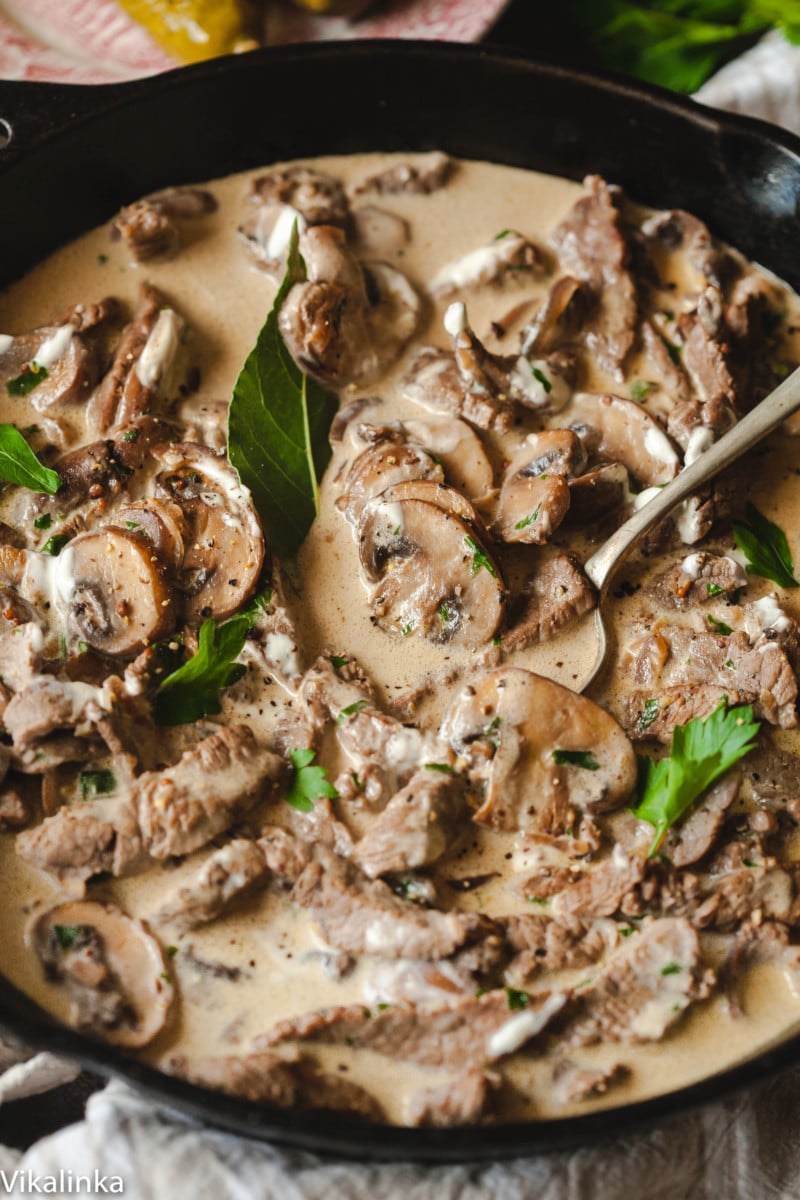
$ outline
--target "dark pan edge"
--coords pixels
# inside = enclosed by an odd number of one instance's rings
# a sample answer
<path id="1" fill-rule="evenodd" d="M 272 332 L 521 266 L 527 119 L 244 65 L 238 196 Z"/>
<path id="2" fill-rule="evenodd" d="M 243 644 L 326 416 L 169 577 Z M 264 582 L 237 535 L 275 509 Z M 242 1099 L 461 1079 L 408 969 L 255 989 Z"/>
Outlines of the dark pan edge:
<path id="1" fill-rule="evenodd" d="M 653 1099 L 581 1116 L 511 1125 L 481 1127 L 479 1139 L 475 1129 L 419 1130 L 369 1125 L 329 1114 L 270 1109 L 187 1084 L 52 1022 L 45 1013 L 0 977 L 0 1002 L 11 1011 L 0 1012 L 0 1026 L 18 1038 L 82 1062 L 107 1075 L 131 1081 L 161 1103 L 234 1132 L 302 1148 L 358 1158 L 396 1158 L 427 1161 L 476 1161 L 570 1148 L 654 1124 L 760 1083 L 800 1062 L 800 1034 L 754 1058 L 693 1085 Z M 232 73 L 242 75 L 267 70 L 273 62 L 293 67 L 327 63 L 335 56 L 354 65 L 375 61 L 408 63 L 420 59 L 474 70 L 477 63 L 520 75 L 594 89 L 646 113 L 665 115 L 700 132 L 723 166 L 731 147 L 769 153 L 794 168 L 800 181 L 800 138 L 755 119 L 721 113 L 659 89 L 632 84 L 609 75 L 595 76 L 536 62 L 517 51 L 435 43 L 349 43 L 280 48 L 178 70 L 132 83 L 94 88 L 77 88 L 66 85 L 0 84 L 0 112 L 20 134 L 0 156 L 0 184 L 31 156 L 37 157 L 65 136 L 65 124 L 52 117 L 52 106 L 57 103 L 71 133 L 91 132 L 92 127 L 139 103 L 142 97 L 169 97 L 196 85 L 210 85 Z M 790 218 L 796 222 L 798 192 L 789 197 L 794 206 Z M 800 290 L 800 262 L 791 282 Z"/>

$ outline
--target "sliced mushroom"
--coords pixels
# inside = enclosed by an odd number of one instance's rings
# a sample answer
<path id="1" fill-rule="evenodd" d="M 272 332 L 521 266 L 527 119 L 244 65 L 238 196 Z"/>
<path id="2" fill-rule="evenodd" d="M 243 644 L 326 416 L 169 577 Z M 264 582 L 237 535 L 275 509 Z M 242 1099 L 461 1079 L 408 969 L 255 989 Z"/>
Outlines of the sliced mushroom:
<path id="1" fill-rule="evenodd" d="M 657 486 L 668 483 L 680 470 L 680 458 L 671 441 L 658 423 L 635 402 L 615 396 L 590 393 L 576 393 L 565 413 L 559 417 L 558 424 L 564 424 L 565 420 L 578 432 L 583 428 L 588 434 L 595 453 L 602 459 L 623 464 L 633 478 L 646 486 Z"/>
<path id="2" fill-rule="evenodd" d="M 689 262 L 706 281 L 721 289 L 730 277 L 734 264 L 728 252 L 717 245 L 713 239 L 707 226 L 697 217 L 683 210 L 667 210 L 653 215 L 642 224 L 642 232 L 647 238 L 656 239 L 669 251 L 684 249 Z"/>
<path id="3" fill-rule="evenodd" d="M 37 919 L 28 933 L 28 941 L 37 954 L 50 982 L 65 987 L 70 1003 L 69 1021 L 72 1025 L 109 1043 L 130 1048 L 140 1048 L 150 1043 L 165 1026 L 174 1000 L 174 989 L 164 954 L 158 942 L 140 921 L 129 916 L 115 906 L 94 901 L 67 901 L 49 910 Z"/>
<path id="4" fill-rule="evenodd" d="M 355 249 L 366 257 L 384 259 L 398 254 L 410 242 L 410 227 L 408 222 L 398 215 L 374 205 L 365 205 L 352 211 L 352 221 Z"/>
<path id="5" fill-rule="evenodd" d="M 344 492 L 337 502 L 337 506 L 351 523 L 355 523 L 368 502 L 394 484 L 411 479 L 429 479 L 441 482 L 445 479 L 442 467 L 423 447 L 387 439 L 371 445 L 355 459 L 346 479 Z"/>
<path id="6" fill-rule="evenodd" d="M 472 504 L 458 491 L 445 483 L 426 479 L 403 481 L 380 495 L 380 502 L 384 505 L 390 505 L 408 500 L 417 500 L 436 505 L 458 517 L 474 528 L 482 542 L 488 541 L 488 535 L 478 514 Z"/>
<path id="7" fill-rule="evenodd" d="M 47 326 L 16 336 L 0 335 L 0 388 L 4 395 L 25 395 L 37 410 L 42 411 L 55 404 L 67 404 L 86 400 L 97 377 L 98 361 L 95 353 L 78 331 L 80 318 L 55 326 Z"/>
<path id="8" fill-rule="evenodd" d="M 69 635 L 106 654 L 127 657 L 134 657 L 149 643 L 170 633 L 177 621 L 177 598 L 170 588 L 164 566 L 146 537 L 135 531 L 113 525 L 75 537 L 59 556 L 59 589 L 66 608 L 66 624 Z"/>
<path id="9" fill-rule="evenodd" d="M 569 480 L 570 500 L 570 507 L 567 519 L 569 524 L 580 527 L 599 520 L 620 509 L 626 502 L 630 495 L 629 479 L 627 469 L 620 463 L 611 463 L 592 470 Z"/>
<path id="10" fill-rule="evenodd" d="M 494 528 L 502 541 L 541 544 L 547 542 L 565 518 L 570 505 L 571 495 L 566 477 L 582 470 L 586 460 L 585 448 L 573 430 L 553 429 L 529 435 L 524 444 L 515 455 L 507 468 L 495 515 Z"/>
<path id="11" fill-rule="evenodd" d="M 473 781 L 482 788 L 483 802 L 474 819 L 499 829 L 531 829 L 560 834 L 573 822 L 575 809 L 598 813 L 616 809 L 630 796 L 636 781 L 636 755 L 623 729 L 598 704 L 550 680 L 519 668 L 495 670 L 457 692 L 446 713 L 439 732 L 468 763 Z"/>
<path id="12" fill-rule="evenodd" d="M 577 334 L 590 306 L 590 299 L 583 285 L 571 276 L 563 276 L 555 282 L 543 303 L 521 334 L 520 351 L 526 357 L 532 354 L 543 355 L 553 350 L 565 340 Z"/>
<path id="13" fill-rule="evenodd" d="M 452 159 L 440 151 L 433 151 L 426 154 L 416 155 L 413 162 L 401 162 L 363 180 L 352 189 L 355 195 L 371 192 L 382 194 L 429 194 L 443 187 L 451 176 L 455 165 Z"/>
<path id="14" fill-rule="evenodd" d="M 308 166 L 290 166 L 276 168 L 253 179 L 250 200 L 253 204 L 269 206 L 290 206 L 301 214 L 307 225 L 344 225 L 348 219 L 349 205 L 342 184 L 335 178 Z"/>
<path id="15" fill-rule="evenodd" d="M 429 289 L 435 296 L 446 297 L 458 294 L 466 288 L 504 281 L 510 271 L 540 274 L 544 268 L 541 252 L 527 239 L 517 232 L 509 230 L 500 235 L 487 245 L 470 252 L 453 262 L 447 264 L 434 276 Z"/>
<path id="16" fill-rule="evenodd" d="M 263 533 L 249 494 L 241 485 L 235 472 L 225 457 L 195 443 L 176 443 L 154 448 L 153 454 L 166 468 L 155 478 L 156 495 L 171 500 L 182 510 L 186 526 L 185 552 L 179 574 L 179 585 L 183 595 L 183 614 L 190 621 L 212 616 L 219 620 L 233 614 L 251 597 L 257 585 L 265 556 Z"/>
<path id="17" fill-rule="evenodd" d="M 292 287 L 280 311 L 279 324 L 285 342 L 299 367 L 325 382 L 338 387 L 356 381 L 365 381 L 379 374 L 400 354 L 415 330 L 420 312 L 419 298 L 407 279 L 400 272 L 384 263 L 361 264 L 348 249 L 343 230 L 329 225 L 310 227 L 300 238 L 300 248 L 309 278 Z"/>
<path id="18" fill-rule="evenodd" d="M 116 430 L 154 408 L 168 387 L 184 324 L 178 313 L 170 307 L 163 294 L 148 284 L 142 284 L 138 306 L 131 322 L 124 330 L 113 362 L 91 402 L 88 413 L 88 425 L 104 434 L 108 429 Z"/>
<path id="19" fill-rule="evenodd" d="M 493 470 L 482 443 L 471 427 L 463 421 L 455 418 L 447 421 L 408 420 L 403 422 L 403 427 L 410 438 L 418 442 L 441 461 L 448 482 L 471 498 L 480 498 L 492 489 L 493 481 Z"/>
<path id="20" fill-rule="evenodd" d="M 405 635 L 422 636 L 434 642 L 476 647 L 487 642 L 497 629 L 504 609 L 506 590 L 496 562 L 473 524 L 438 504 L 411 498 L 385 502 L 380 497 L 364 511 L 358 527 L 359 556 L 368 581 L 374 585 L 370 604 L 376 621 L 382 628 Z M 420 488 L 423 482 L 398 486 Z"/>
<path id="21" fill-rule="evenodd" d="M 186 523 L 183 511 L 178 504 L 165 499 L 149 498 L 120 507 L 115 514 L 115 524 L 140 534 L 146 538 L 162 563 L 176 571 L 181 567 L 185 554 Z"/>

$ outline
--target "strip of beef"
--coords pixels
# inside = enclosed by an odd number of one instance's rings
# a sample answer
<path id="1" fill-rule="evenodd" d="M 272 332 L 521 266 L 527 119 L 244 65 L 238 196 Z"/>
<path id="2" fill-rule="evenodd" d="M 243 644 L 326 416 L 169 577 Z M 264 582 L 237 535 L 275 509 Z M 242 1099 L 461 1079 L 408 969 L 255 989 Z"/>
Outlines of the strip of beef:
<path id="1" fill-rule="evenodd" d="M 285 761 L 259 744 L 247 726 L 229 726 L 204 739 L 194 748 L 186 751 L 176 765 L 159 772 L 146 772 L 134 782 L 131 791 L 144 843 L 151 857 L 158 859 L 189 853 L 224 831 L 259 800 L 268 786 L 280 782 L 285 772 Z"/>
<path id="2" fill-rule="evenodd" d="M 431 411 L 460 417 L 481 429 L 502 433 L 511 429 L 514 419 L 514 408 L 507 400 L 501 397 L 501 388 L 488 387 L 485 383 L 473 387 L 464 377 L 453 355 L 449 352 L 432 347 L 424 347 L 414 352 L 402 381 L 403 394 L 408 399 Z"/>
<path id="3" fill-rule="evenodd" d="M 633 937 L 607 962 L 591 985 L 576 992 L 562 1025 L 561 1034 L 566 1043 L 573 1046 L 589 1045 L 602 1041 L 635 1043 L 660 1039 L 692 1003 L 707 996 L 713 983 L 713 973 L 703 967 L 697 932 L 685 918 L 675 917 L 652 921 Z"/>
<path id="4" fill-rule="evenodd" d="M 615 924 L 609 921 L 588 921 L 567 917 L 556 919 L 543 913 L 523 913 L 497 919 L 497 923 L 504 929 L 506 942 L 514 955 L 506 969 L 506 977 L 520 984 L 538 973 L 578 968 L 595 964 L 617 945 L 618 937 Z"/>
<path id="5" fill-rule="evenodd" d="M 452 160 L 440 151 L 433 151 L 426 155 L 418 157 L 414 163 L 399 163 L 361 181 L 354 189 L 355 196 L 371 192 L 381 194 L 429 194 L 443 187 L 449 179 L 454 168 Z"/>
<path id="6" fill-rule="evenodd" d="M 267 786 L 283 776 L 284 761 L 258 745 L 248 728 L 241 726 L 222 729 L 186 752 L 174 767 L 145 773 L 131 784 L 127 795 L 65 807 L 17 839 L 17 853 L 33 865 L 79 887 L 90 876 L 107 870 L 117 877 L 138 867 L 146 856 L 162 859 L 195 851 L 227 829 L 259 799 Z"/>
<path id="7" fill-rule="evenodd" d="M 38 624 L 31 620 L 0 635 L 0 677 L 4 687 L 16 693 L 24 690 L 39 676 L 42 664 L 42 632 Z"/>
<path id="8" fill-rule="evenodd" d="M 590 869 L 584 877 L 571 884 L 555 896 L 552 902 L 552 912 L 557 919 L 566 916 L 582 918 L 592 918 L 610 916 L 617 911 L 624 896 L 644 876 L 645 860 L 637 854 L 629 855 L 617 844 L 612 853 Z"/>
<path id="9" fill-rule="evenodd" d="M 191 1059 L 181 1056 L 173 1056 L 168 1065 L 172 1073 L 196 1085 L 213 1089 L 253 1102 L 292 1108 L 304 1108 L 350 1113 L 376 1121 L 386 1118 L 375 1098 L 357 1084 L 337 1075 L 323 1071 L 311 1060 L 300 1055 L 265 1053 L 258 1053 L 242 1056 L 227 1056 Z"/>
<path id="10" fill-rule="evenodd" d="M 669 568 L 655 577 L 649 589 L 658 602 L 668 607 L 683 610 L 725 600 L 747 586 L 748 580 L 743 567 L 733 558 L 702 551 L 686 556 L 672 564 Z"/>
<path id="11" fill-rule="evenodd" d="M 698 800 L 687 818 L 679 825 L 671 829 L 661 846 L 661 851 L 677 870 L 695 864 L 709 852 L 722 828 L 727 812 L 738 796 L 741 784 L 741 775 L 736 769 L 728 772 Z"/>
<path id="12" fill-rule="evenodd" d="M 754 963 L 772 963 L 781 968 L 795 995 L 800 995 L 800 946 L 790 944 L 787 926 L 771 921 L 760 922 L 746 921 L 738 931 L 720 971 L 720 984 L 726 994 L 730 1010 L 734 1016 L 740 1017 L 745 1014 L 737 985 L 742 979 L 745 968 Z"/>
<path id="13" fill-rule="evenodd" d="M 279 826 L 267 826 L 262 830 L 257 843 L 269 871 L 278 876 L 287 885 L 294 884 L 310 861 L 310 847 L 298 837 Z"/>
<path id="14" fill-rule="evenodd" d="M 470 948 L 460 954 L 466 965 L 458 962 L 459 956 L 438 962 L 406 958 L 391 960 L 374 959 L 361 965 L 360 975 L 363 980 L 363 997 L 368 1006 L 395 1004 L 424 1005 L 434 1007 L 451 1002 L 455 998 L 474 995 L 479 986 L 485 986 L 489 981 L 489 973 L 470 961 L 466 962 Z M 499 954 L 505 953 L 499 945 Z M 493 962 L 491 970 L 499 965 Z"/>
<path id="15" fill-rule="evenodd" d="M 162 387 L 168 379 L 178 350 L 183 321 L 160 291 L 146 283 L 141 285 L 139 301 L 131 322 L 125 327 L 111 367 L 102 381 L 89 407 L 89 425 L 101 433 L 117 431 L 158 406 Z"/>
<path id="16" fill-rule="evenodd" d="M 796 677 L 786 653 L 777 641 L 767 642 L 765 650 L 753 645 L 746 632 L 720 633 L 699 633 L 690 629 L 666 626 L 647 638 L 636 657 L 633 673 L 636 684 L 650 686 L 650 696 L 658 700 L 663 711 L 668 711 L 664 694 L 670 698 L 676 694 L 688 699 L 697 688 L 704 694 L 716 688 L 719 695 L 737 696 L 740 702 L 752 703 L 756 715 L 784 728 L 795 728 L 798 722 L 796 704 L 798 688 Z M 657 719 L 643 731 L 646 736 L 657 736 L 654 731 L 659 723 Z"/>
<path id="17" fill-rule="evenodd" d="M 509 629 L 502 636 L 502 645 L 505 651 L 519 650 L 554 637 L 568 624 L 593 608 L 596 601 L 595 592 L 576 559 L 566 554 L 558 553 L 537 567 L 528 583 L 510 609 L 507 623 Z"/>
<path id="18" fill-rule="evenodd" d="M 432 960 L 447 958 L 460 948 L 495 933 L 492 921 L 478 914 L 419 908 L 400 898 L 382 880 L 371 881 L 346 861 L 329 858 L 326 864 L 314 861 L 303 871 L 292 892 L 292 901 L 310 910 L 324 940 L 337 949 L 354 954 L 370 953 L 387 958 L 405 957 Z"/>
<path id="19" fill-rule="evenodd" d="M 306 225 L 332 225 L 343 226 L 347 221 L 349 210 L 348 201 L 341 183 L 336 179 L 310 166 L 290 166 L 276 168 L 254 178 L 250 199 L 252 203 L 271 206 L 288 205 L 299 213 Z"/>
<path id="20" fill-rule="evenodd" d="M 692 214 L 680 209 L 672 209 L 655 214 L 642 224 L 642 233 L 649 239 L 657 239 L 669 253 L 679 249 L 684 252 L 691 266 L 709 283 L 720 289 L 725 287 L 735 269 L 735 265 L 728 251 L 716 242 L 704 222 Z"/>
<path id="21" fill-rule="evenodd" d="M 750 784 L 753 796 L 760 805 L 772 811 L 786 811 L 800 824 L 800 759 L 768 742 L 757 746 L 742 764 L 743 771 Z"/>
<path id="22" fill-rule="evenodd" d="M 553 1067 L 552 1075 L 555 1097 L 563 1105 L 579 1102 L 600 1095 L 605 1095 L 611 1085 L 627 1077 L 629 1071 L 623 1064 L 615 1063 L 608 1067 L 598 1067 L 583 1065 L 568 1059 L 558 1059 Z"/>
<path id="23" fill-rule="evenodd" d="M 748 275 L 738 280 L 731 292 L 730 302 L 725 309 L 726 326 L 732 336 L 733 344 L 730 363 L 743 406 L 748 409 L 765 397 L 777 385 L 778 379 L 774 365 L 779 357 L 776 337 L 782 300 L 778 289 L 766 280 L 754 275 Z"/>
<path id="24" fill-rule="evenodd" d="M 268 870 L 263 852 L 258 843 L 243 839 L 235 839 L 212 854 L 159 908 L 151 918 L 156 924 L 168 924 L 178 931 L 183 932 L 212 921 L 223 913 L 233 901 L 266 877 Z"/>
<path id="25" fill-rule="evenodd" d="M 4 712 L 4 725 L 11 737 L 16 750 L 21 752 L 55 732 L 66 730 L 76 731 L 87 722 L 87 707 L 97 700 L 99 690 L 87 684 L 57 679 L 51 676 L 39 676 L 11 698 Z"/>
<path id="26" fill-rule="evenodd" d="M 591 298 L 586 288 L 576 279 L 570 276 L 562 276 L 554 283 L 545 299 L 532 319 L 521 332 L 520 345 L 521 353 L 525 356 L 546 354 L 569 343 L 579 332 L 591 306 Z"/>
<path id="27" fill-rule="evenodd" d="M 476 1071 L 465 1071 L 442 1084 L 411 1092 L 404 1100 L 403 1109 L 404 1124 L 413 1127 L 448 1128 L 463 1125 L 472 1125 L 491 1117 L 496 1092 L 501 1084 L 501 1077 L 492 1072 Z"/>
<path id="28" fill-rule="evenodd" d="M 696 312 L 680 314 L 676 322 L 678 334 L 681 340 L 681 360 L 703 405 L 721 401 L 736 413 L 740 407 L 729 357 L 730 347 L 729 332 L 725 323 L 722 297 L 719 289 L 709 285 L 699 297 Z"/>
<path id="29" fill-rule="evenodd" d="M 589 349 L 598 355 L 602 367 L 621 378 L 623 365 L 634 343 L 637 318 L 636 288 L 627 267 L 631 253 L 620 228 L 619 193 L 598 176 L 587 176 L 584 181 L 586 195 L 578 200 L 549 238 L 558 255 L 561 270 L 585 284 L 595 300 L 595 311 L 586 330 Z"/>
<path id="30" fill-rule="evenodd" d="M 669 689 L 631 692 L 623 698 L 619 719 L 633 741 L 654 740 L 666 744 L 670 742 L 674 728 L 696 718 L 705 719 L 716 709 L 725 696 L 730 707 L 748 702 L 748 698 L 729 686 L 723 690 L 717 686 L 695 686 L 688 690 L 677 687 Z"/>
<path id="31" fill-rule="evenodd" d="M 268 1048 L 285 1042 L 343 1044 L 426 1066 L 476 1070 L 519 1049 L 544 1030 L 567 1003 L 567 993 L 538 992 L 520 1000 L 520 1010 L 511 1009 L 509 995 L 496 990 L 480 996 L 461 998 L 444 1007 L 426 1008 L 399 1005 L 374 1013 L 360 1004 L 324 1009 L 280 1022 L 257 1041 L 258 1048 Z"/>
<path id="32" fill-rule="evenodd" d="M 6 783 L 0 791 L 0 831 L 16 831 L 25 827 L 32 818 L 32 807 L 20 787 Z M 0 765 L 0 773 L 5 776 L 7 766 Z M 7 763 L 8 757 L 7 752 L 4 756 Z"/>
<path id="33" fill-rule="evenodd" d="M 397 793 L 372 823 L 367 832 L 355 846 L 353 858 L 370 878 L 390 873 L 411 870 L 432 864 L 447 850 L 467 821 L 469 814 L 463 779 L 459 775 L 424 769 L 415 774 L 406 786 Z"/>
<path id="34" fill-rule="evenodd" d="M 433 277 L 429 286 L 432 295 L 443 298 L 463 295 L 466 290 L 493 285 L 500 286 L 519 273 L 541 275 L 545 269 L 540 249 L 516 231 L 507 230 L 501 238 L 495 238 L 491 243 L 479 247 L 456 260 L 448 263 Z"/>
<path id="35" fill-rule="evenodd" d="M 277 564 L 272 562 L 273 577 L 269 597 L 257 606 L 242 654 L 242 662 L 254 662 L 262 673 L 274 678 L 289 692 L 294 692 L 299 685 L 302 674 L 302 656 L 294 618 L 286 601 L 286 587 Z"/>
<path id="36" fill-rule="evenodd" d="M 122 208 L 112 223 L 112 240 L 122 239 L 135 262 L 142 262 L 168 254 L 177 248 L 179 240 L 179 228 L 176 221 L 204 216 L 216 210 L 217 203 L 213 195 L 205 189 L 193 188 L 175 188 L 150 196 Z"/>

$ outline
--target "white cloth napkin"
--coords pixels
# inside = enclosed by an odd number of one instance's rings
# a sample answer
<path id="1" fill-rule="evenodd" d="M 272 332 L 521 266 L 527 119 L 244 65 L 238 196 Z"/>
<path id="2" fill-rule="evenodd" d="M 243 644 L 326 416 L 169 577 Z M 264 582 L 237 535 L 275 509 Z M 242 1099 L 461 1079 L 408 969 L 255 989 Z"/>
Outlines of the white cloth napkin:
<path id="1" fill-rule="evenodd" d="M 648 1133 L 627 1135 L 595 1147 L 486 1165 L 432 1166 L 405 1163 L 375 1164 L 331 1160 L 219 1133 L 177 1114 L 163 1110 L 122 1083 L 114 1082 L 90 1098 L 84 1120 L 38 1142 L 24 1154 L 2 1147 L 2 1111 L 0 1107 L 0 1194 L 32 1194 L 31 1180 L 56 1179 L 63 1195 L 75 1194 L 75 1178 L 98 1172 L 108 1191 L 114 1178 L 121 1180 L 128 1200 L 257 1200 L 516 1200 L 621 1200 L 633 1197 L 663 1200 L 800 1200 L 800 1070 L 741 1096 L 662 1124 Z M 704 103 L 768 119 L 800 133 L 800 51 L 775 33 L 713 77 L 696 96 Z M 0 1041 L 0 1103 L 54 1087 L 75 1077 L 77 1068 L 48 1054 L 25 1055 Z"/>

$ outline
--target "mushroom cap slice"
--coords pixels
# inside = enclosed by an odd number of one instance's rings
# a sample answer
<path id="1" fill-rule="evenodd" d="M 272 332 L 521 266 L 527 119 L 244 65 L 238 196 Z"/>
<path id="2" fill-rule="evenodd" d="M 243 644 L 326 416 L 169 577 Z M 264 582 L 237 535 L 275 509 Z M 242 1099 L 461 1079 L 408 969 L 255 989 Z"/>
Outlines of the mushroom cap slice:
<path id="1" fill-rule="evenodd" d="M 470 497 L 476 498 L 485 495 L 493 487 L 493 470 L 482 443 L 472 428 L 464 422 L 455 417 L 445 421 L 428 421 L 420 419 L 403 420 L 403 427 L 410 438 L 423 446 L 441 461 L 448 482 Z"/>
<path id="2" fill-rule="evenodd" d="M 439 734 L 469 763 L 471 777 L 483 790 L 483 802 L 474 819 L 500 829 L 527 829 L 561 833 L 571 824 L 575 808 L 595 813 L 616 809 L 629 797 L 636 783 L 636 757 L 631 743 L 618 723 L 598 704 L 550 680 L 519 668 L 504 668 L 489 673 L 460 689 L 446 711 Z"/>
<path id="3" fill-rule="evenodd" d="M 262 529 L 249 494 L 226 459 L 205 447 L 192 443 L 177 443 L 154 448 L 153 455 L 166 467 L 155 479 L 156 495 L 173 501 L 181 509 L 186 526 L 185 551 L 179 573 L 179 588 L 183 595 L 183 614 L 186 619 L 197 621 L 212 616 L 218 620 L 229 617 L 249 600 L 256 588 L 266 554 Z"/>
<path id="4" fill-rule="evenodd" d="M 581 527 L 599 520 L 620 509 L 627 501 L 630 495 L 628 472 L 622 463 L 609 463 L 568 480 L 571 498 L 568 518 L 569 524 Z"/>
<path id="5" fill-rule="evenodd" d="M 551 421 L 551 425 L 564 425 L 566 421 L 574 428 L 585 426 L 596 433 L 596 452 L 603 459 L 610 462 L 622 462 L 632 477 L 647 486 L 657 486 L 668 483 L 680 470 L 680 457 L 672 442 L 658 423 L 641 407 L 632 401 L 609 394 L 576 393 L 566 411 L 560 415 L 557 422 Z"/>
<path id="6" fill-rule="evenodd" d="M 133 658 L 149 643 L 166 635 L 175 627 L 178 607 L 164 567 L 147 538 L 134 531 L 114 526 L 82 534 L 72 540 L 58 558 L 62 568 L 60 590 L 66 606 L 66 623 L 69 634 L 106 654 Z"/>
<path id="7" fill-rule="evenodd" d="M 164 953 L 158 942 L 140 921 L 129 916 L 113 904 L 82 900 L 62 903 L 41 915 L 28 930 L 27 939 L 41 961 L 48 979 L 66 988 L 70 1002 L 69 1020 L 72 1025 L 115 1045 L 138 1049 L 150 1043 L 165 1026 L 175 995 Z"/>
<path id="8" fill-rule="evenodd" d="M 443 482 L 444 472 L 441 465 L 425 450 L 420 446 L 386 439 L 369 446 L 354 461 L 347 476 L 344 492 L 336 504 L 351 524 L 356 523 L 367 502 L 397 483 L 414 479 L 425 479 Z"/>
<path id="9" fill-rule="evenodd" d="M 532 478 L 524 468 L 508 476 L 501 491 L 493 529 L 505 543 L 523 543 L 540 545 L 547 542 L 566 516 L 570 503 L 570 489 L 564 474 L 554 473 Z"/>
<path id="10" fill-rule="evenodd" d="M 488 540 L 488 534 L 475 508 L 460 492 L 445 483 L 427 479 L 416 479 L 399 483 L 383 492 L 380 497 L 381 503 L 385 505 L 407 500 L 419 500 L 435 504 L 473 526 L 482 541 Z"/>
<path id="11" fill-rule="evenodd" d="M 154 551 L 164 563 L 176 570 L 180 567 L 184 557 L 186 528 L 183 512 L 177 504 L 166 499 L 148 498 L 124 506 L 117 510 L 115 517 L 116 523 L 135 532 L 139 532 L 148 539 Z"/>
<path id="12" fill-rule="evenodd" d="M 484 644 L 492 637 L 502 618 L 507 593 L 499 569 L 474 524 L 439 504 L 411 498 L 385 501 L 381 496 L 366 508 L 358 525 L 359 554 L 367 579 L 374 584 L 370 606 L 380 627 L 407 636 L 413 634 L 438 643 L 476 647 Z M 422 483 L 399 485 L 419 488 Z"/>

